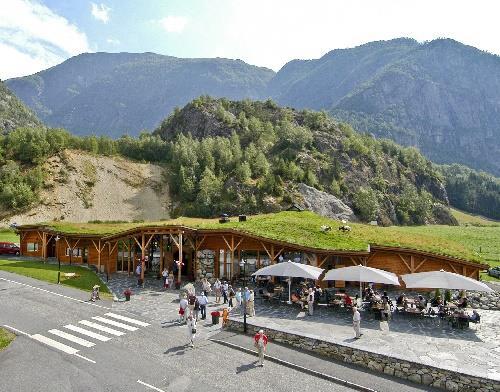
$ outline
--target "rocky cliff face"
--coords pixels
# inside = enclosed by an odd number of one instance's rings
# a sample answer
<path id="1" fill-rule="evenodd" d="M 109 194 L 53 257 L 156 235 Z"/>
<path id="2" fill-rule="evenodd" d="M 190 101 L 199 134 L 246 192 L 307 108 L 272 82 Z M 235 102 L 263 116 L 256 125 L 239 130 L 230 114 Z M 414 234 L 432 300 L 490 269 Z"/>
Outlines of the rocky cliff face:
<path id="1" fill-rule="evenodd" d="M 371 133 L 378 137 L 390 138 L 401 144 L 415 146 L 433 161 L 440 163 L 458 162 L 500 176 L 500 58 L 452 40 L 442 39 L 420 44 L 413 40 L 399 39 L 388 41 L 375 42 L 350 49 L 333 51 L 319 59 L 306 62 L 291 62 L 281 69 L 271 82 L 273 96 L 281 103 L 301 108 L 329 109 L 336 117 L 349 122 L 357 129 Z"/>
<path id="2" fill-rule="evenodd" d="M 334 196 L 325 192 L 321 191 L 300 182 L 297 187 L 299 192 L 303 199 L 302 204 L 301 202 L 303 208 L 313 211 L 322 216 L 338 220 L 343 220 L 351 221 L 356 220 L 354 213 L 350 207 Z"/>

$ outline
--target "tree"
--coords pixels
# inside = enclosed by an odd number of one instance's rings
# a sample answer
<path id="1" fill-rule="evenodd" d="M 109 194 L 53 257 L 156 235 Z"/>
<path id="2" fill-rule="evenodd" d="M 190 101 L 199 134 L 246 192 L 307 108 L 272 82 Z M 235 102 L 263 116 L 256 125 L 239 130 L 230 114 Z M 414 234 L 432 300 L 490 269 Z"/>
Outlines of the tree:
<path id="1" fill-rule="evenodd" d="M 378 214 L 379 205 L 376 193 L 370 188 L 365 188 L 361 187 L 354 195 L 354 206 L 357 213 L 360 218 L 365 221 L 371 221 L 376 219 Z"/>
<path id="2" fill-rule="evenodd" d="M 198 210 L 202 216 L 213 216 L 217 209 L 217 202 L 221 199 L 222 186 L 222 182 L 209 168 L 205 168 L 203 173 L 199 182 L 199 190 L 198 194 L 196 198 L 196 202 L 198 205 Z"/>
<path id="3" fill-rule="evenodd" d="M 239 182 L 243 183 L 247 182 L 250 178 L 252 173 L 250 166 L 248 162 L 245 161 L 243 162 L 237 166 L 235 174 L 236 174 L 236 177 Z"/>

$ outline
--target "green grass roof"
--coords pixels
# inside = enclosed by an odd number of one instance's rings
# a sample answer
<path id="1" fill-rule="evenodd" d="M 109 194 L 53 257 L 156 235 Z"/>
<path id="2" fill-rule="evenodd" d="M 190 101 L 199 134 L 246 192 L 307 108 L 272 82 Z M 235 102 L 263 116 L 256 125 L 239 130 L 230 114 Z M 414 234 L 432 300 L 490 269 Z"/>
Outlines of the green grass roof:
<path id="1" fill-rule="evenodd" d="M 440 254 L 478 262 L 487 262 L 491 264 L 500 264 L 500 227 L 496 226 L 487 227 L 430 225 L 426 226 L 401 226 L 381 227 L 349 222 L 352 232 L 342 233 L 337 229 L 343 223 L 330 219 L 321 217 L 313 212 L 286 212 L 249 216 L 247 222 L 238 222 L 234 217 L 230 223 L 220 224 L 217 219 L 181 218 L 166 221 L 133 223 L 83 223 L 51 222 L 41 224 L 64 234 L 88 234 L 105 236 L 144 226 L 160 226 L 181 225 L 196 229 L 218 229 L 229 228 L 259 236 L 317 249 L 351 251 L 367 251 L 369 245 L 376 245 L 408 248 Z M 320 228 L 324 224 L 332 227 L 331 232 L 323 233 Z"/>

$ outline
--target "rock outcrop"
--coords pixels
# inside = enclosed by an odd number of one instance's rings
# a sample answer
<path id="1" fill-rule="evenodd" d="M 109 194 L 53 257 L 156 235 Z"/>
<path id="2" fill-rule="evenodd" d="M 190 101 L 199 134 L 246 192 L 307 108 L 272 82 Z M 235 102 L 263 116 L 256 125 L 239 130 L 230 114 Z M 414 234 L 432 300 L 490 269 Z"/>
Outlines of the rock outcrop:
<path id="1" fill-rule="evenodd" d="M 303 199 L 302 206 L 304 208 L 315 212 L 322 216 L 339 220 L 343 219 L 351 221 L 356 219 L 354 213 L 350 207 L 334 196 L 328 193 L 321 191 L 302 183 L 298 184 L 298 190 Z"/>

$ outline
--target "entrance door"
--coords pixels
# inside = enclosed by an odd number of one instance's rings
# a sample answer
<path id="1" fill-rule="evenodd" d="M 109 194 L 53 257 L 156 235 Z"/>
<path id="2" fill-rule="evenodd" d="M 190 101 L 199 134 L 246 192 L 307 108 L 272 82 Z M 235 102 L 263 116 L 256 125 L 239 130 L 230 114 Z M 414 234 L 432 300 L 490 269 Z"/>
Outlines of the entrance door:
<path id="1" fill-rule="evenodd" d="M 89 249 L 86 247 L 82 249 L 82 263 L 88 263 L 88 255 Z"/>

